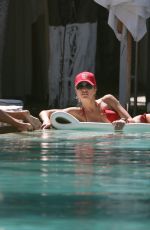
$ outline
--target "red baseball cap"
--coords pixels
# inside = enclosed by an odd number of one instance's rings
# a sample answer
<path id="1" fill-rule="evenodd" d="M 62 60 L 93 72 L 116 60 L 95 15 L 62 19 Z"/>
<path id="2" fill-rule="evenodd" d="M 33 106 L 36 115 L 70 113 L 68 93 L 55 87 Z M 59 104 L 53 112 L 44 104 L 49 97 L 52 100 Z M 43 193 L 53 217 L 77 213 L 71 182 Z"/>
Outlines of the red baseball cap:
<path id="1" fill-rule="evenodd" d="M 77 75 L 76 74 L 75 81 L 75 85 L 76 87 L 79 83 L 83 82 L 87 82 L 93 86 L 96 86 L 96 80 L 94 74 L 90 72 L 84 71 L 86 72 L 82 72 Z"/>

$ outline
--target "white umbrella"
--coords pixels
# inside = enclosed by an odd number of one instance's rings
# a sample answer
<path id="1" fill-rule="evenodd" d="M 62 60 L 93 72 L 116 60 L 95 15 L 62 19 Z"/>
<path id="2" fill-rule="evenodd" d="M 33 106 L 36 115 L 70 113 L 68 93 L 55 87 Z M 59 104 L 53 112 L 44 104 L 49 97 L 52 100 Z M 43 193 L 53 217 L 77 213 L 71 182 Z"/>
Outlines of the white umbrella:
<path id="1" fill-rule="evenodd" d="M 131 62 L 131 43 L 129 34 L 129 32 L 127 36 L 127 31 L 129 31 L 133 38 L 136 42 L 140 41 L 143 38 L 147 31 L 146 24 L 146 19 L 150 17 L 150 0 L 94 0 L 95 2 L 104 7 L 108 9 L 109 11 L 108 23 L 115 33 L 117 38 L 121 41 L 120 62 L 120 77 L 119 94 L 119 98 L 123 106 L 125 106 L 129 96 L 129 92 L 127 93 L 129 87 L 129 80 L 128 76 L 127 76 L 131 68 L 127 62 L 126 67 L 124 63 L 125 59 Z M 118 22 L 121 22 L 123 25 L 123 29 L 122 33 L 118 32 Z"/>
<path id="2" fill-rule="evenodd" d="M 108 23 L 112 28 L 114 31 L 118 39 L 121 40 L 120 34 L 119 34 L 117 30 L 117 26 L 118 20 L 120 20 L 131 34 L 132 35 L 134 40 L 137 41 L 141 40 L 147 31 L 146 26 L 146 19 L 150 17 L 150 0 L 93 0 L 96 2 L 109 10 L 109 14 Z"/>

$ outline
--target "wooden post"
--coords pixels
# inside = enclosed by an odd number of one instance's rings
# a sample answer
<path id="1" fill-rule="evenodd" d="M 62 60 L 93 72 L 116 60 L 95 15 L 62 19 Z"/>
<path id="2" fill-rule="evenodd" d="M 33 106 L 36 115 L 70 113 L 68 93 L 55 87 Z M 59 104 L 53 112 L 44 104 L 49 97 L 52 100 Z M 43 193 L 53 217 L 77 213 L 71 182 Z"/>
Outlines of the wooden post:
<path id="1" fill-rule="evenodd" d="M 119 86 L 119 100 L 123 107 L 128 110 L 130 105 L 130 98 L 131 80 L 131 63 L 132 43 L 132 39 L 131 35 L 123 25 L 122 32 L 122 37 L 120 47 L 120 67 Z"/>
<path id="2" fill-rule="evenodd" d="M 138 89 L 138 63 L 139 65 L 138 60 L 138 42 L 136 42 L 135 47 L 135 66 L 134 81 L 134 102 L 133 115 L 135 116 L 137 112 L 137 99 L 138 93 L 137 95 Z"/>

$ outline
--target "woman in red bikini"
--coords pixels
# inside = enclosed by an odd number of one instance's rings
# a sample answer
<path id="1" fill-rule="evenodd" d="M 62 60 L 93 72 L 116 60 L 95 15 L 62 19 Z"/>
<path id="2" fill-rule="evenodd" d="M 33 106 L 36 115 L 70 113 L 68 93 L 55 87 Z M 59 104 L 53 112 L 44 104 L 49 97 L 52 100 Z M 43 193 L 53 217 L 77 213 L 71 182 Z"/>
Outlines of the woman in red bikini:
<path id="1" fill-rule="evenodd" d="M 79 121 L 84 122 L 100 122 L 111 123 L 116 127 L 114 128 L 119 129 L 123 127 L 125 123 L 125 121 L 129 119 L 132 120 L 131 116 L 128 113 L 121 105 L 117 99 L 113 96 L 109 94 L 95 101 L 95 97 L 97 89 L 95 77 L 93 73 L 89 72 L 83 72 L 78 74 L 75 78 L 75 89 L 78 101 L 80 105 L 79 107 L 72 107 L 61 110 L 69 113 L 78 119 Z M 41 111 L 39 115 L 42 121 L 43 121 L 42 128 L 43 129 L 45 129 L 50 128 L 51 124 L 50 123 L 50 117 L 52 113 L 60 110 L 53 109 L 51 110 L 45 110 Z"/>

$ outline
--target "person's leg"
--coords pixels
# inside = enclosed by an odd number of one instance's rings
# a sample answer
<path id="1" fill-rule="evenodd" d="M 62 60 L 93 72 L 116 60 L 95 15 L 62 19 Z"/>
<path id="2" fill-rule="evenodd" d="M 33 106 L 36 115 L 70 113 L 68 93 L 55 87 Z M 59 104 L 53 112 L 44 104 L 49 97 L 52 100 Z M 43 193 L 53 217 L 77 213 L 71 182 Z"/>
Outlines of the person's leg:
<path id="1" fill-rule="evenodd" d="M 8 112 L 8 114 L 17 119 L 20 119 L 24 121 L 25 122 L 26 122 L 30 123 L 33 127 L 34 130 L 40 129 L 41 127 L 41 123 L 39 119 L 31 115 L 29 111 L 27 110 L 23 110 L 21 111 L 16 111 Z"/>
<path id="2" fill-rule="evenodd" d="M 20 111 L 8 111 L 7 113 L 13 117 L 17 119 L 19 119 L 25 121 L 28 116 L 30 116 L 30 112 L 27 110 L 22 110 Z"/>
<path id="3" fill-rule="evenodd" d="M 25 123 L 21 121 L 20 121 L 17 119 L 13 117 L 8 113 L 2 110 L 0 110 L 0 122 L 2 122 L 12 125 L 12 126 L 17 128 L 18 131 L 29 131 L 33 130 L 33 128 L 31 124 L 29 123 Z"/>

